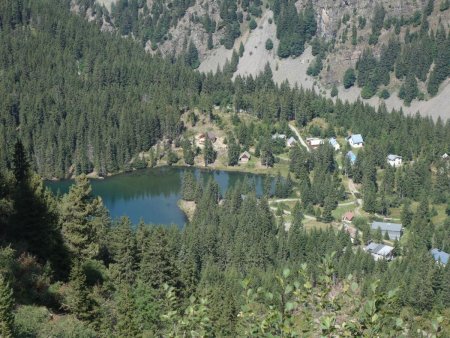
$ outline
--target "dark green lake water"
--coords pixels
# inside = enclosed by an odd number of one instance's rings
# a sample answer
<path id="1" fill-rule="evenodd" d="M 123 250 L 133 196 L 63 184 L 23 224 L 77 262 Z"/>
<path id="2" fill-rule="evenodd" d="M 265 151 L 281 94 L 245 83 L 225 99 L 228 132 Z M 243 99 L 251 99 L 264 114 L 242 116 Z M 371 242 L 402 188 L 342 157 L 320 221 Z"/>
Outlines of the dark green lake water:
<path id="1" fill-rule="evenodd" d="M 255 180 L 257 193 L 261 194 L 263 176 L 234 172 L 205 170 L 190 168 L 164 167 L 141 170 L 114 176 L 101 180 L 91 180 L 93 193 L 101 197 L 110 214 L 113 219 L 122 216 L 128 216 L 134 224 L 142 220 L 146 223 L 161 224 L 175 224 L 181 227 L 186 223 L 186 217 L 176 204 L 181 197 L 182 175 L 188 170 L 194 171 L 197 178 L 206 182 L 211 178 L 216 180 L 220 187 L 222 194 L 231 186 L 244 180 L 245 176 Z M 73 181 L 69 180 L 49 181 L 45 184 L 55 193 L 63 194 L 68 192 Z"/>

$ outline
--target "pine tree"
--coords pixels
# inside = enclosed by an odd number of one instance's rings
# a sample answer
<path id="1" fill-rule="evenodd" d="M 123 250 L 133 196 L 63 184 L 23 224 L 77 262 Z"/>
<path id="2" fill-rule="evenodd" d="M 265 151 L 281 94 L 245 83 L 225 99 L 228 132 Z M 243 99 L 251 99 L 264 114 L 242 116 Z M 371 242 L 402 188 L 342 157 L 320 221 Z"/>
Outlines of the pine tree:
<path id="1" fill-rule="evenodd" d="M 230 137 L 230 141 L 229 139 L 227 146 L 228 146 L 228 165 L 233 166 L 237 165 L 239 161 L 240 152 L 240 148 L 238 144 L 236 142 L 234 138 L 235 137 Z"/>
<path id="2" fill-rule="evenodd" d="M 322 218 L 325 223 L 329 223 L 333 221 L 334 219 L 332 212 L 334 210 L 335 206 L 335 202 L 332 197 L 333 196 L 328 195 L 325 199 L 323 212 L 322 214 Z"/>
<path id="3" fill-rule="evenodd" d="M 183 176 L 182 185 L 182 197 L 184 200 L 191 201 L 195 200 L 195 198 L 197 187 L 197 181 L 193 172 L 189 170 L 185 171 L 185 172 Z"/>
<path id="4" fill-rule="evenodd" d="M 213 145 L 211 141 L 208 137 L 206 137 L 204 149 L 204 157 L 205 167 L 209 164 L 215 163 L 214 162 L 216 158 L 216 153 L 213 147 Z"/>
<path id="5" fill-rule="evenodd" d="M 138 337 L 140 333 L 138 320 L 137 315 L 137 309 L 134 295 L 132 289 L 128 283 L 124 283 L 119 286 L 117 293 L 117 321 L 116 328 L 117 336 L 120 337 L 129 338 Z"/>
<path id="6" fill-rule="evenodd" d="M 69 311 L 75 315 L 79 319 L 88 321 L 93 319 L 95 303 L 90 294 L 87 285 L 86 280 L 86 276 L 84 272 L 80 261 L 76 259 L 72 267 L 70 274 L 69 281 L 70 291 L 65 304 Z"/>
<path id="7" fill-rule="evenodd" d="M 268 174 L 266 175 L 265 175 L 263 183 L 263 193 L 267 198 L 271 197 L 272 183 L 272 177 Z"/>
<path id="8" fill-rule="evenodd" d="M 6 280 L 3 274 L 0 274 L 0 337 L 11 338 L 14 336 L 14 308 L 13 291 L 9 284 Z"/>
<path id="9" fill-rule="evenodd" d="M 86 176 L 82 175 L 75 179 L 75 183 L 70 189 L 69 193 L 63 196 L 60 206 L 60 214 L 63 236 L 69 251 L 76 257 L 82 259 L 90 259 L 94 258 L 99 254 L 100 248 L 100 237 L 109 222 L 107 212 L 100 198 L 92 196 L 92 189 Z"/>

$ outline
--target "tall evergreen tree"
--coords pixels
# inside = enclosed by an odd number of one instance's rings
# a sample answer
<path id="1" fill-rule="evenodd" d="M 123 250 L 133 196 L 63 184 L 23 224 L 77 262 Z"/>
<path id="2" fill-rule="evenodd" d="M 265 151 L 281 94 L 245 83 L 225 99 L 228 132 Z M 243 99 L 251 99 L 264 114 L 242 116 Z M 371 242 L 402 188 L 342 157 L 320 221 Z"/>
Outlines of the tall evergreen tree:
<path id="1" fill-rule="evenodd" d="M 109 222 L 109 218 L 106 210 L 100 198 L 92 196 L 92 189 L 86 176 L 82 175 L 75 179 L 75 183 L 70 189 L 69 193 L 63 196 L 60 207 L 60 213 L 62 232 L 66 244 L 70 252 L 76 257 L 83 259 L 91 259 L 97 257 L 100 251 L 100 238 Z"/>
<path id="2" fill-rule="evenodd" d="M 14 306 L 13 291 L 3 274 L 0 274 L 0 337 L 10 338 L 14 337 Z"/>

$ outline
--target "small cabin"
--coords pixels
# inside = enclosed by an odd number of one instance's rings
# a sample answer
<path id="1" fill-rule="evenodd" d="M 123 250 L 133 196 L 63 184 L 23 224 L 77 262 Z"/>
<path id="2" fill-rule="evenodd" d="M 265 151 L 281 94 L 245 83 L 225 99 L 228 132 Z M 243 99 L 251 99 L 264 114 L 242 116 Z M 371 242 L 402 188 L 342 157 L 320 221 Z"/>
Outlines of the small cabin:
<path id="1" fill-rule="evenodd" d="M 393 167 L 398 167 L 402 165 L 402 157 L 397 155 L 391 154 L 390 153 L 387 157 L 387 163 Z"/>
<path id="2" fill-rule="evenodd" d="M 349 151 L 346 155 L 346 159 L 347 157 L 350 161 L 350 162 L 352 165 L 355 164 L 357 158 L 356 154 L 355 154 L 351 151 Z"/>
<path id="3" fill-rule="evenodd" d="M 249 161 L 251 157 L 250 153 L 246 151 L 244 151 L 244 152 L 240 154 L 239 158 L 239 162 L 244 164 L 249 162 Z"/>

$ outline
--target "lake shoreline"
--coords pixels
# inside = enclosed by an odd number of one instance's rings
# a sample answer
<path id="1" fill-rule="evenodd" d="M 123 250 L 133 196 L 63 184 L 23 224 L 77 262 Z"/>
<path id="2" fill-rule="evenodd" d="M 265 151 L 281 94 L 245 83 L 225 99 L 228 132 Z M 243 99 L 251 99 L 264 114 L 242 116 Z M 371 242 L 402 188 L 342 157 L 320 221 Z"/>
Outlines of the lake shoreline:
<path id="1" fill-rule="evenodd" d="M 222 165 L 214 166 L 191 165 L 181 164 L 177 164 L 169 165 L 165 163 L 163 164 L 159 164 L 153 167 L 148 167 L 136 169 L 133 169 L 129 171 L 120 171 L 113 173 L 109 173 L 105 176 L 100 176 L 96 171 L 86 174 L 87 178 L 94 180 L 101 180 L 120 175 L 139 171 L 144 170 L 152 169 L 169 167 L 180 168 L 193 168 L 201 170 L 210 171 L 220 171 L 233 172 L 256 175 L 270 175 L 275 176 L 278 171 L 281 171 L 282 168 L 272 167 L 259 169 L 255 168 L 246 168 L 238 166 L 220 166 Z M 43 179 L 46 181 L 57 182 L 67 180 L 74 180 L 76 176 L 72 175 L 71 177 L 67 178 L 57 178 Z"/>

